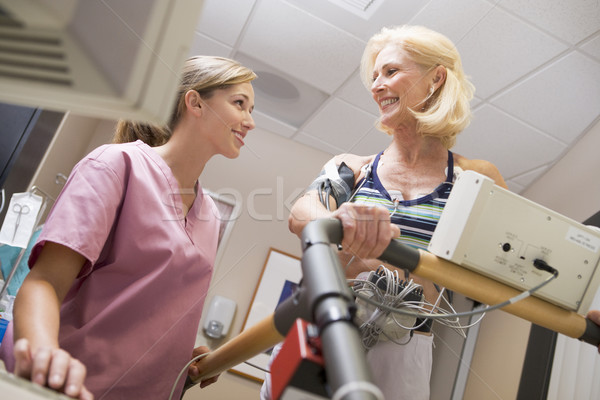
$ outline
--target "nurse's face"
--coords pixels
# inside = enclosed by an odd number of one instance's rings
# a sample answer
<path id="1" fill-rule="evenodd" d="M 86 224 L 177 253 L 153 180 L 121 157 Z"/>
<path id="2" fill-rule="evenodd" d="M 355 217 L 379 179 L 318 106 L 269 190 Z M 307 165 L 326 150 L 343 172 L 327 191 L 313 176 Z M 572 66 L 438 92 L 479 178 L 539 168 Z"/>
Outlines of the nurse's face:
<path id="1" fill-rule="evenodd" d="M 203 101 L 204 110 L 202 123 L 204 128 L 208 131 L 207 139 L 214 146 L 215 152 L 229 158 L 235 158 L 239 155 L 241 147 L 244 145 L 244 140 L 248 132 L 256 127 L 251 114 L 254 107 L 254 92 L 251 83 L 242 83 L 229 86 L 223 89 L 218 89 L 213 92 L 211 97 Z"/>

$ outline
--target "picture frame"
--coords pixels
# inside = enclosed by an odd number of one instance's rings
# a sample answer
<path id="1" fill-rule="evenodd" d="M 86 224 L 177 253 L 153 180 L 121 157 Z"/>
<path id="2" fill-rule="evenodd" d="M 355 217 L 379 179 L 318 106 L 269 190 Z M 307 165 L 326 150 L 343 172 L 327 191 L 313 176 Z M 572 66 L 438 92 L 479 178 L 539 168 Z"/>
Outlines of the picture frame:
<path id="1" fill-rule="evenodd" d="M 277 305 L 287 298 L 299 284 L 302 277 L 301 262 L 300 258 L 278 250 L 270 248 L 244 322 L 242 326 L 242 331 L 254 325 L 274 312 Z M 241 376 L 254 380 L 260 383 L 264 381 L 264 370 L 268 370 L 271 349 L 251 358 L 245 363 L 239 364 L 231 368 L 230 371 Z"/>

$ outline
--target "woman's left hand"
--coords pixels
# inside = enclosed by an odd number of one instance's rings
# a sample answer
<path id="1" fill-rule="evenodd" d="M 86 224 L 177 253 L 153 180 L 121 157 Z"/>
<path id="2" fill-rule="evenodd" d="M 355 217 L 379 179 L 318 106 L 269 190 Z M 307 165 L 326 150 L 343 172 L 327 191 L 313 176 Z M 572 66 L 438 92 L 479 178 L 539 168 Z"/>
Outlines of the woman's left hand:
<path id="1" fill-rule="evenodd" d="M 188 369 L 188 375 L 195 383 L 200 375 L 200 371 L 197 364 L 201 359 L 200 359 L 193 363 L 192 363 Z M 209 353 L 210 349 L 205 346 L 201 346 L 193 349 L 192 359 L 202 354 Z M 201 389 L 211 384 L 215 383 L 218 379 L 219 375 L 203 380 L 199 382 Z"/>

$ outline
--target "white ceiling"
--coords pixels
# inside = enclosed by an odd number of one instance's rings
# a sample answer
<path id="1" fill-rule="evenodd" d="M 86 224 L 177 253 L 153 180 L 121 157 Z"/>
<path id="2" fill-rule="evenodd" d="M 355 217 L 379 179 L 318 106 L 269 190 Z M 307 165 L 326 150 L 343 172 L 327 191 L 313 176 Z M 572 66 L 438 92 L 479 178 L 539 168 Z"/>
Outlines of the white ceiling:
<path id="1" fill-rule="evenodd" d="M 389 137 L 373 128 L 379 111 L 358 78 L 358 66 L 366 40 L 383 26 L 405 24 L 423 25 L 443 33 L 455 43 L 462 56 L 465 70 L 476 86 L 476 97 L 473 102 L 474 121 L 460 136 L 454 151 L 467 157 L 487 159 L 497 165 L 512 191 L 521 192 L 542 174 L 600 119 L 600 1 L 593 0 L 373 0 L 368 11 L 373 15 L 361 16 L 359 11 L 346 11 L 338 5 L 344 0 L 204 0 L 204 9 L 196 30 L 192 54 L 220 55 L 237 59 L 257 71 L 255 121 L 260 128 L 333 154 L 344 153 L 371 154 L 382 150 L 389 141 Z M 358 0 L 345 0 L 350 3 L 362 2 Z"/>

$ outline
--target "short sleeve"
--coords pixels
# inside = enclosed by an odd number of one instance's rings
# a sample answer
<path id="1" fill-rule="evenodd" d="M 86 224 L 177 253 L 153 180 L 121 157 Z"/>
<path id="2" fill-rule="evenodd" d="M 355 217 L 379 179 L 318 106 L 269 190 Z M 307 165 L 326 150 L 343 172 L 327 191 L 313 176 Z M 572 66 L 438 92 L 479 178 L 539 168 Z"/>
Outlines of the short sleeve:
<path id="1" fill-rule="evenodd" d="M 98 259 L 109 236 L 121 205 L 124 189 L 123 180 L 121 176 L 123 168 L 96 159 L 86 158 L 76 165 L 62 191 L 49 214 L 39 238 L 32 251 L 29 261 L 30 268 L 34 265 L 45 242 L 50 241 L 63 245 L 84 256 L 88 261 L 79 276 L 86 274 Z"/>

